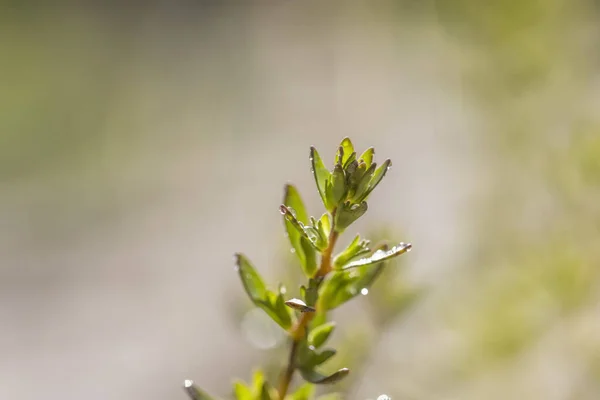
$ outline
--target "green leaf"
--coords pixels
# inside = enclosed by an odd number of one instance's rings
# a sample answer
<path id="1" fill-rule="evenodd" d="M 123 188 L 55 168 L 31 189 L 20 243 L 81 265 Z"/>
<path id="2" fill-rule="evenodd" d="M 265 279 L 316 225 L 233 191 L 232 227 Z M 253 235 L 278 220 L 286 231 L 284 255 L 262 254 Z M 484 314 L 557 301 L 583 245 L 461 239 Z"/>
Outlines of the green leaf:
<path id="1" fill-rule="evenodd" d="M 357 220 L 366 213 L 368 207 L 367 203 L 364 201 L 359 204 L 352 204 L 348 202 L 343 203 L 337 210 L 335 217 L 335 224 L 337 232 L 342 232 L 349 226 Z"/>
<path id="2" fill-rule="evenodd" d="M 346 368 L 342 368 L 331 375 L 327 376 L 320 373 L 314 370 L 300 369 L 300 372 L 303 378 L 307 381 L 316 384 L 331 384 L 335 383 L 339 381 L 349 374 L 350 370 Z"/>
<path id="3" fill-rule="evenodd" d="M 254 267 L 244 255 L 240 253 L 235 253 L 236 265 L 236 269 L 242 281 L 245 291 L 253 302 L 263 301 L 266 297 L 267 289 L 262 279 Z"/>
<path id="4" fill-rule="evenodd" d="M 336 308 L 360 294 L 362 289 L 368 289 L 370 286 L 380 274 L 385 266 L 385 262 L 379 262 L 378 266 L 367 264 L 350 269 L 344 269 L 335 271 L 327 275 L 320 287 L 319 292 L 319 304 L 318 309 L 330 310 Z M 382 250 L 386 251 L 387 246 L 383 246 Z"/>
<path id="5" fill-rule="evenodd" d="M 335 322 L 330 322 L 319 326 L 311 330 L 308 335 L 308 343 L 316 348 L 320 347 L 327 341 L 329 337 L 332 333 L 336 326 Z"/>
<path id="6" fill-rule="evenodd" d="M 363 172 L 361 176 L 357 175 L 356 179 L 354 194 L 352 198 L 353 202 L 357 202 L 364 197 L 364 195 L 369 188 L 369 184 L 375 172 L 377 167 L 377 163 L 373 162 L 370 166 L 366 167 L 366 164 L 364 164 L 367 169 Z M 356 174 L 360 171 L 362 172 L 361 167 L 363 164 L 359 164 Z"/>
<path id="7" fill-rule="evenodd" d="M 313 398 L 315 391 L 315 385 L 310 383 L 306 383 L 301 386 L 293 393 L 286 396 L 286 400 L 310 400 Z"/>
<path id="8" fill-rule="evenodd" d="M 381 181 L 391 166 L 391 160 L 387 159 L 374 173 L 369 182 L 368 187 L 362 195 L 355 200 L 359 201 L 363 201 L 367 199 L 370 194 Z"/>
<path id="9" fill-rule="evenodd" d="M 236 380 L 233 385 L 234 385 L 234 395 L 237 400 L 253 400 L 253 394 L 251 388 L 245 385 L 245 383 L 239 380 Z"/>
<path id="10" fill-rule="evenodd" d="M 303 287 L 302 285 L 303 291 L 303 296 L 305 301 L 308 306 L 313 307 L 314 307 L 317 300 L 319 283 L 320 282 L 315 279 L 310 279 L 308 288 Z"/>
<path id="11" fill-rule="evenodd" d="M 330 217 L 328 213 L 324 213 L 321 217 L 318 222 L 318 228 L 326 238 L 328 238 L 330 234 L 331 228 L 331 222 Z"/>
<path id="12" fill-rule="evenodd" d="M 326 182 L 328 182 L 331 174 L 324 164 L 320 156 L 315 147 L 311 147 L 310 152 L 311 169 L 314 176 L 318 191 L 324 204 L 327 208 L 326 186 Z"/>
<path id="13" fill-rule="evenodd" d="M 327 237 L 322 234 L 317 227 L 318 223 L 312 216 L 311 221 L 312 225 L 304 227 L 304 230 L 313 246 L 320 251 L 324 250 L 327 246 Z"/>
<path id="14" fill-rule="evenodd" d="M 262 279 L 254 267 L 244 255 L 236 253 L 236 268 L 246 291 L 253 303 L 262 309 L 278 324 L 286 330 L 290 328 L 292 324 L 292 312 L 285 305 L 285 301 L 281 292 L 275 293 L 267 289 Z"/>
<path id="15" fill-rule="evenodd" d="M 288 221 L 291 225 L 298 234 L 298 235 L 308 237 L 305 231 L 305 227 L 303 223 L 298 220 L 295 215 L 295 211 L 292 209 L 284 205 L 280 205 L 280 212 L 284 217 L 287 223 Z"/>
<path id="16" fill-rule="evenodd" d="M 257 396 L 258 400 L 279 400 L 279 396 L 277 391 L 266 381 L 265 381 L 262 386 L 258 398 Z"/>
<path id="17" fill-rule="evenodd" d="M 366 165 L 367 169 L 371 165 L 373 161 L 373 157 L 375 152 L 373 147 L 369 147 L 359 158 L 359 163 L 362 159 Z"/>
<path id="18" fill-rule="evenodd" d="M 358 234 L 354 239 L 348 246 L 345 250 L 340 253 L 334 258 L 333 265 L 334 269 L 339 269 L 345 265 L 351 260 L 357 257 L 371 252 L 368 246 L 370 242 L 367 240 L 360 240 L 360 236 Z"/>
<path id="19" fill-rule="evenodd" d="M 210 396 L 192 383 L 194 382 L 190 380 L 186 380 L 184 383 L 184 388 L 191 400 L 212 400 L 211 396 Z"/>
<path id="20" fill-rule="evenodd" d="M 347 198 L 354 198 L 355 194 L 358 189 L 358 186 L 361 181 L 367 170 L 367 167 L 363 160 L 359 163 L 354 162 L 350 165 L 346 171 L 346 175 L 348 188 L 348 193 Z M 365 189 L 368 184 L 368 179 L 365 183 Z"/>
<path id="21" fill-rule="evenodd" d="M 344 270 L 364 266 L 368 266 L 382 262 L 407 252 L 411 250 L 412 246 L 410 243 L 402 243 L 402 242 L 388 250 L 386 249 L 381 249 L 377 250 L 374 254 L 369 257 L 362 258 L 351 262 L 347 264 L 343 267 Z"/>
<path id="22" fill-rule="evenodd" d="M 333 174 L 331 178 L 331 194 L 333 198 L 329 199 L 330 204 L 337 206 L 339 202 L 343 200 L 346 194 L 346 182 L 345 173 L 341 165 L 342 164 L 336 164 L 334 168 Z"/>
<path id="23" fill-rule="evenodd" d="M 275 293 L 267 290 L 266 299 L 262 301 L 258 301 L 256 304 L 268 314 L 271 318 L 274 321 L 284 329 L 287 330 L 292 326 L 292 311 L 287 307 L 282 293 Z"/>
<path id="24" fill-rule="evenodd" d="M 311 263 L 316 262 L 316 257 L 315 250 L 310 246 L 303 246 L 301 239 L 304 234 L 301 223 L 307 224 L 308 216 L 303 202 L 296 188 L 290 184 L 285 185 L 283 204 L 286 206 L 287 210 L 280 210 L 284 216 L 284 222 L 288 238 L 293 249 L 300 261 L 302 267 L 306 274 L 313 267 Z"/>
<path id="25" fill-rule="evenodd" d="M 309 218 L 303 201 L 297 189 L 294 185 L 290 184 L 286 184 L 284 190 L 284 198 L 283 204 L 294 209 L 295 211 L 297 220 L 305 224 L 308 222 Z"/>
<path id="26" fill-rule="evenodd" d="M 343 166 L 344 170 L 345 170 L 349 169 L 351 165 L 355 165 L 351 168 L 355 169 L 357 165 L 356 156 L 356 152 L 352 152 L 346 160 L 344 161 Z"/>
<path id="27" fill-rule="evenodd" d="M 334 200 L 333 188 L 331 182 L 331 180 L 329 180 L 325 182 L 325 197 L 326 195 L 325 203 L 326 209 L 330 212 L 331 212 L 336 208 L 337 204 Z"/>
<path id="28" fill-rule="evenodd" d="M 304 263 L 302 265 L 304 273 L 308 277 L 313 277 L 317 269 L 317 262 L 315 249 L 311 243 L 308 239 L 304 237 L 300 237 L 300 245 L 301 249 L 304 253 L 305 257 Z"/>
<path id="29" fill-rule="evenodd" d="M 298 348 L 298 353 L 297 364 L 299 368 L 311 369 L 324 363 L 336 354 L 336 350 L 332 349 L 326 349 L 319 353 L 313 345 L 309 345 L 307 341 L 302 341 Z"/>
<path id="30" fill-rule="evenodd" d="M 345 165 L 348 160 L 350 159 L 351 155 L 354 151 L 354 147 L 351 141 L 347 136 L 341 142 L 336 156 L 335 163 L 338 164 Z"/>
<path id="31" fill-rule="evenodd" d="M 338 352 L 334 349 L 326 349 L 321 352 L 316 354 L 314 358 L 311 363 L 314 366 L 318 366 L 324 363 L 336 354 Z"/>

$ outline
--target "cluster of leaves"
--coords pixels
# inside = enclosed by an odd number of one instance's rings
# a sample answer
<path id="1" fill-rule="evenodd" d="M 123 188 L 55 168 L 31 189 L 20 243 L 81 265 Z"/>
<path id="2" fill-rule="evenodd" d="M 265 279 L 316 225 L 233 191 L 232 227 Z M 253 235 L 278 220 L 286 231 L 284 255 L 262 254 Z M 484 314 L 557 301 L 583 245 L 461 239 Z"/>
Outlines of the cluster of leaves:
<path id="1" fill-rule="evenodd" d="M 349 374 L 349 368 L 341 368 L 331 373 L 324 373 L 322 365 L 336 355 L 337 350 L 325 345 L 336 328 L 335 322 L 328 320 L 328 312 L 342 305 L 368 289 L 384 270 L 387 261 L 410 250 L 411 244 L 399 243 L 393 246 L 383 243 L 372 248 L 369 241 L 357 235 L 346 248 L 337 254 L 333 253 L 338 237 L 368 210 L 367 199 L 389 169 L 392 161 L 386 160 L 378 167 L 374 159 L 374 148 L 369 148 L 358 158 L 350 138 L 344 138 L 338 148 L 333 169 L 327 169 L 317 150 L 312 146 L 310 153 L 311 170 L 314 176 L 317 188 L 326 210 L 319 218 L 309 217 L 300 194 L 294 186 L 289 184 L 285 187 L 283 203 L 280 208 L 288 238 L 308 283 L 300 286 L 301 298 L 286 299 L 286 288 L 280 283 L 276 291 L 269 289 L 255 267 L 244 254 L 235 254 L 236 268 L 248 297 L 288 334 L 291 342 L 288 364 L 282 373 L 277 389 L 268 382 L 261 371 L 255 371 L 253 382 L 248 385 L 240 381 L 234 383 L 234 394 L 237 400 L 313 399 L 316 385 L 336 383 Z M 186 390 L 193 400 L 211 398 L 190 381 L 186 381 Z M 296 370 L 306 382 L 292 393 L 288 393 L 288 387 Z"/>

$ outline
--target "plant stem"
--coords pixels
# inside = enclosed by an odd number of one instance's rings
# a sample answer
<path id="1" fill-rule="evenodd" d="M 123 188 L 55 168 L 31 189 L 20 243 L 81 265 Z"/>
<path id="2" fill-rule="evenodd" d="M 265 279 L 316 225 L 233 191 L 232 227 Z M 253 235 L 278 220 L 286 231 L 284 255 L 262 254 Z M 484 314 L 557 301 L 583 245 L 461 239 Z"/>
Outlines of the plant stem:
<path id="1" fill-rule="evenodd" d="M 288 363 L 281 377 L 278 390 L 280 400 L 284 399 L 286 395 L 294 373 L 296 368 L 296 355 L 299 343 L 304 339 L 306 332 L 306 328 L 314 316 L 315 312 L 304 312 L 291 330 L 290 335 L 292 339 L 289 356 Z M 332 256 L 339 234 L 335 229 L 335 216 L 336 210 L 334 209 L 331 214 L 331 230 L 329 235 L 328 246 L 322 253 L 320 266 L 314 278 L 321 278 L 331 271 L 332 267 Z"/>

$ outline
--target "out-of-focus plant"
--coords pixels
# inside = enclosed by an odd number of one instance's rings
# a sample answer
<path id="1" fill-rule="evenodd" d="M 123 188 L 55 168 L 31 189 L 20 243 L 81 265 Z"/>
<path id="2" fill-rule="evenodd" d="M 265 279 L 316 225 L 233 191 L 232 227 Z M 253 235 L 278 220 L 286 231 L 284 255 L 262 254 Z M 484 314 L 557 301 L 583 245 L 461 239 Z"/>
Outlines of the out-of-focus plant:
<path id="1" fill-rule="evenodd" d="M 239 380 L 234 383 L 234 397 L 239 400 L 268 399 L 273 400 L 280 399 L 301 400 L 315 397 L 316 385 L 335 384 L 351 372 L 346 366 L 325 374 L 322 366 L 336 355 L 337 350 L 326 344 L 337 326 L 331 319 L 331 311 L 359 295 L 366 293 L 377 278 L 387 271 L 386 262 L 412 249 L 410 244 L 401 242 L 391 246 L 385 240 L 372 247 L 371 242 L 357 235 L 345 249 L 336 253 L 335 246 L 341 234 L 367 211 L 367 199 L 392 165 L 388 158 L 379 167 L 374 160 L 374 148 L 369 148 L 358 156 L 350 139 L 345 137 L 338 148 L 333 169 L 329 171 L 314 146 L 310 151 L 311 170 L 319 193 L 326 210 L 319 218 L 309 217 L 302 199 L 296 187 L 290 184 L 285 186 L 283 203 L 280 208 L 288 238 L 306 281 L 300 288 L 301 298 L 288 298 L 286 288 L 280 283 L 275 291 L 268 288 L 260 274 L 247 257 L 239 252 L 235 256 L 236 268 L 245 290 L 251 301 L 284 330 L 289 339 L 288 360 L 280 374 L 277 384 L 271 383 L 262 370 L 256 370 L 250 385 Z M 385 282 L 381 295 L 394 297 L 393 305 L 381 300 L 381 296 L 373 296 L 370 304 L 375 319 L 380 324 L 390 320 L 410 303 L 415 293 L 403 289 L 401 293 Z M 212 398 L 190 380 L 185 380 L 184 387 L 191 399 L 205 400 Z M 296 371 L 305 381 L 290 391 Z M 318 399 L 337 398 L 340 394 L 329 393 Z"/>

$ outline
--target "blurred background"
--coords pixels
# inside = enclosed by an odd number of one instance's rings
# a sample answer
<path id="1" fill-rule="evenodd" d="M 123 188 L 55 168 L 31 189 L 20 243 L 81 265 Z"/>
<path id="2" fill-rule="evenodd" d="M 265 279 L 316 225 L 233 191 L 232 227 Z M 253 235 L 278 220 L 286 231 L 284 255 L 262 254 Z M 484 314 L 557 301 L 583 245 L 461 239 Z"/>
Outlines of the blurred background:
<path id="1" fill-rule="evenodd" d="M 313 216 L 323 212 L 307 163 L 309 146 L 314 144 L 330 164 L 339 140 L 349 135 L 358 149 L 375 146 L 377 160 L 392 158 L 394 166 L 370 199 L 370 210 L 341 240 L 348 243 L 355 232 L 413 243 L 415 250 L 400 260 L 384 290 L 401 290 L 396 298 L 377 286 L 340 310 L 336 339 L 354 372 L 339 389 L 350 399 L 374 399 L 385 392 L 395 400 L 492 400 L 499 399 L 590 400 L 600 399 L 600 2 L 593 0 L 534 0 L 483 2 L 477 0 L 327 1 L 151 1 L 132 3 L 57 0 L 53 2 L 3 1 L 0 9 L 0 398 L 18 400 L 48 399 L 129 400 L 185 399 L 181 382 L 188 378 L 220 398 L 230 397 L 232 378 L 249 380 L 256 365 L 282 366 L 286 342 L 249 305 L 233 268 L 233 252 L 244 251 L 272 285 L 300 268 L 289 255 L 279 209 L 285 181 L 297 184 Z"/>

